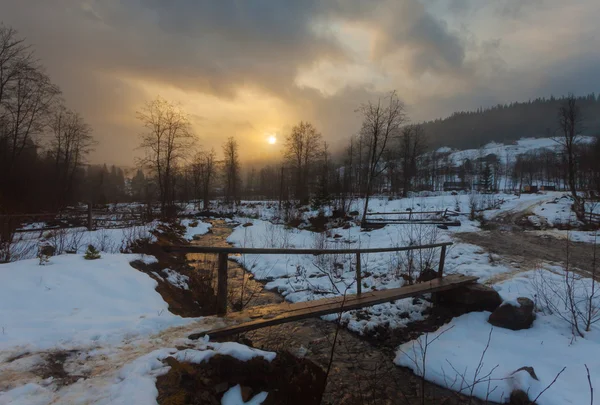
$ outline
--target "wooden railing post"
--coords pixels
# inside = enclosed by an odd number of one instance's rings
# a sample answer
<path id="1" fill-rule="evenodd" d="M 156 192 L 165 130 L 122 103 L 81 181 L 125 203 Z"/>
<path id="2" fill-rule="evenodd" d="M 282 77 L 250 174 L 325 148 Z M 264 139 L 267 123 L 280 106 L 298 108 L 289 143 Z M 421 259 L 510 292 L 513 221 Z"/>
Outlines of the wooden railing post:
<path id="1" fill-rule="evenodd" d="M 87 227 L 88 231 L 92 231 L 93 230 L 92 211 L 92 203 L 90 202 L 88 202 L 87 211 Z"/>
<path id="2" fill-rule="evenodd" d="M 360 253 L 356 253 L 356 273 L 357 291 L 357 295 L 361 295 L 362 291 L 362 284 L 361 263 L 361 255 Z"/>
<path id="3" fill-rule="evenodd" d="M 227 263 L 228 257 L 228 253 L 218 253 L 218 267 L 217 290 L 217 315 L 225 315 L 227 312 L 227 280 L 228 276 L 227 271 L 228 264 Z"/>
<path id="4" fill-rule="evenodd" d="M 447 246 L 445 245 L 444 244 L 441 248 L 439 265 L 438 268 L 438 278 L 442 278 L 443 276 L 444 265 L 445 261 L 446 251 Z"/>

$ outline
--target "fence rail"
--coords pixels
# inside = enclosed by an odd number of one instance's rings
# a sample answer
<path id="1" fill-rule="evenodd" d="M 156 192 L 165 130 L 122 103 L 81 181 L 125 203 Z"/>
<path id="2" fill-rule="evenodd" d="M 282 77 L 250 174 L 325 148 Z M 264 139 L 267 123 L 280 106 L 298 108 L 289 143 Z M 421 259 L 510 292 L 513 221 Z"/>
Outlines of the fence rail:
<path id="1" fill-rule="evenodd" d="M 356 254 L 356 272 L 357 294 L 359 297 L 362 292 L 362 281 L 361 254 L 383 253 L 387 253 L 440 248 L 440 256 L 437 274 L 439 279 L 443 277 L 444 266 L 447 247 L 454 243 L 450 242 L 441 243 L 413 246 L 390 247 L 384 248 L 370 248 L 362 249 L 358 248 L 338 249 L 299 249 L 277 248 L 250 248 L 228 247 L 193 246 L 175 245 L 162 247 L 165 251 L 173 253 L 193 253 L 218 254 L 217 295 L 217 311 L 219 315 L 224 315 L 227 311 L 227 280 L 228 278 L 227 267 L 228 258 L 229 254 L 304 254 L 314 255 L 337 254 Z"/>

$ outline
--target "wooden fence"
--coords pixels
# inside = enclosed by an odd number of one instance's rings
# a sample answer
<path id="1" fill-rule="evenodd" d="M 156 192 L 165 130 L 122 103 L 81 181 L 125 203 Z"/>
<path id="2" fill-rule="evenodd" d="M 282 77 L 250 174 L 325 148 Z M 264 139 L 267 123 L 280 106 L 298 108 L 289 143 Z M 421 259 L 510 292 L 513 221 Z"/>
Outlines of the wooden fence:
<path id="1" fill-rule="evenodd" d="M 457 212 L 446 209 L 447 210 L 433 211 L 411 211 L 413 210 L 394 212 L 368 212 L 364 222 L 367 227 L 372 226 L 376 226 L 390 224 L 410 224 L 433 225 L 459 226 L 461 225 L 460 221 L 454 220 L 450 220 L 449 217 L 456 217 L 460 214 Z"/>
<path id="2" fill-rule="evenodd" d="M 437 274 L 438 278 L 442 278 L 447 247 L 453 244 L 450 242 L 433 244 L 414 246 L 358 249 L 357 248 L 337 249 L 298 249 L 276 248 L 248 248 L 226 247 L 190 246 L 166 246 L 164 249 L 169 252 L 178 253 L 193 253 L 218 254 L 217 301 L 217 311 L 219 315 L 224 315 L 227 311 L 227 264 L 229 254 L 290 254 L 297 255 L 302 254 L 309 255 L 344 254 L 352 254 L 356 255 L 356 272 L 357 294 L 360 296 L 362 292 L 362 281 L 361 254 L 386 253 L 441 248 Z"/>

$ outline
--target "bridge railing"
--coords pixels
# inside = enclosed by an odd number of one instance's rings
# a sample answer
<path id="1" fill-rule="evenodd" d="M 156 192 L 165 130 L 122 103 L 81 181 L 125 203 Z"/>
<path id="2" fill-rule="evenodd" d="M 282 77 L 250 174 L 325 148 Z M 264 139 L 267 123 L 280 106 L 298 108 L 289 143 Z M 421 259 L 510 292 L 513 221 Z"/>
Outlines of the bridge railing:
<path id="1" fill-rule="evenodd" d="M 361 258 L 361 254 L 385 253 L 389 253 L 418 250 L 433 249 L 440 248 L 440 254 L 437 274 L 439 279 L 443 277 L 444 266 L 447 247 L 453 244 L 451 242 L 438 243 L 414 246 L 391 247 L 381 248 L 373 248 L 317 249 L 264 248 L 220 247 L 185 245 L 165 246 L 164 248 L 167 252 L 178 253 L 186 253 L 214 254 L 218 255 L 217 292 L 217 314 L 224 315 L 227 311 L 227 280 L 228 276 L 227 271 L 228 267 L 227 263 L 229 254 L 257 254 L 262 255 L 266 254 L 305 255 L 348 254 L 356 254 L 356 272 L 357 294 L 360 296 L 362 292 L 362 281 Z"/>

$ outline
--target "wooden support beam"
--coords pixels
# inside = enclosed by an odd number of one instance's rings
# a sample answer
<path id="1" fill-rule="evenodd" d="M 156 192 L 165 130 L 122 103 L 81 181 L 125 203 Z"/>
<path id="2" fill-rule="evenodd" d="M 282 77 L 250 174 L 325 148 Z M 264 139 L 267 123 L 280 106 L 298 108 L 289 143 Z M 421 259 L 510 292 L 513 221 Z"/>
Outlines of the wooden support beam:
<path id="1" fill-rule="evenodd" d="M 441 249 L 439 262 L 438 271 L 438 278 L 442 278 L 443 276 L 444 266 L 445 262 L 446 250 L 447 246 L 442 246 Z"/>
<path id="2" fill-rule="evenodd" d="M 219 253 L 218 258 L 217 299 L 217 314 L 221 315 L 225 315 L 227 312 L 227 296 L 228 262 L 227 264 L 228 257 L 228 253 Z"/>
<path id="3" fill-rule="evenodd" d="M 356 273 L 357 291 L 357 295 L 360 296 L 362 292 L 362 284 L 361 263 L 361 255 L 359 251 L 357 254 L 356 252 Z"/>
<path id="4" fill-rule="evenodd" d="M 221 253 L 234 254 L 308 254 L 312 255 L 331 254 L 354 254 L 359 253 L 363 254 L 372 253 L 385 253 L 426 249 L 435 248 L 452 245 L 452 242 L 439 243 L 416 246 L 390 247 L 384 248 L 367 248 L 363 249 L 357 248 L 333 249 L 308 249 L 276 248 L 249 248 L 227 247 L 198 246 L 194 245 L 184 245 L 164 246 L 163 249 L 168 252 L 177 253 L 209 253 L 217 254 Z"/>
<path id="5" fill-rule="evenodd" d="M 341 296 L 325 299 L 292 304 L 286 303 L 253 308 L 243 312 L 231 314 L 232 320 L 242 321 L 240 323 L 226 327 L 190 335 L 188 339 L 197 339 L 207 335 L 214 339 L 267 327 L 309 318 L 356 309 L 424 294 L 449 290 L 464 285 L 474 283 L 478 277 L 457 274 L 423 283 L 416 284 L 399 288 L 367 292 L 360 295 L 353 295 Z"/>

